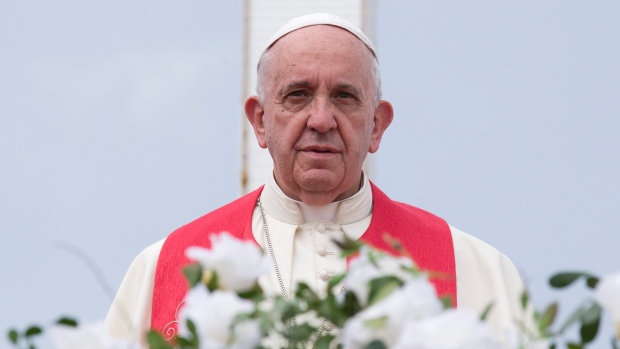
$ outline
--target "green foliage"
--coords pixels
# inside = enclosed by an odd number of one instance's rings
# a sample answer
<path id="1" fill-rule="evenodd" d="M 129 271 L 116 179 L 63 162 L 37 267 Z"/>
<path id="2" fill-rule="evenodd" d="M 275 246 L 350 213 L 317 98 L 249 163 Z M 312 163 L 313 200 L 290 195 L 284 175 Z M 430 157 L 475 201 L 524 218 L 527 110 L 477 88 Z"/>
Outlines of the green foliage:
<path id="1" fill-rule="evenodd" d="M 25 331 L 24 335 L 26 338 L 35 336 L 43 333 L 43 331 L 41 327 L 34 325 L 32 326 L 31 326 Z"/>
<path id="2" fill-rule="evenodd" d="M 335 239 L 331 240 L 340 248 L 341 252 L 341 256 L 347 258 L 356 255 L 364 244 L 359 241 L 350 239 L 345 234 L 343 242 Z"/>
<path id="3" fill-rule="evenodd" d="M 386 349 L 386 347 L 384 343 L 380 341 L 376 340 L 369 343 L 369 344 L 364 347 L 364 349 Z"/>
<path id="4" fill-rule="evenodd" d="M 329 335 L 324 335 L 317 339 L 316 343 L 315 341 L 314 349 L 329 349 L 330 347 L 331 342 L 335 339 L 335 335 L 327 334 Z"/>
<path id="5" fill-rule="evenodd" d="M 16 348 L 20 348 L 37 349 L 33 342 L 34 338 L 38 336 L 43 333 L 43 329 L 37 325 L 31 325 L 26 330 L 21 333 L 15 329 L 10 329 L 8 333 L 8 338 L 12 345 Z"/>
<path id="6" fill-rule="evenodd" d="M 480 316 L 480 319 L 483 321 L 485 321 L 488 316 L 494 305 L 493 301 L 492 303 L 491 301 L 485 308 L 483 312 Z"/>
<path id="7" fill-rule="evenodd" d="M 394 276 L 383 276 L 385 277 L 376 278 L 370 281 L 370 286 L 368 304 L 370 306 L 378 302 L 386 297 L 395 290 L 399 288 L 403 285 L 403 281 L 398 278 Z"/>
<path id="8" fill-rule="evenodd" d="M 574 349 L 585 348 L 585 346 L 595 340 L 599 330 L 602 312 L 601 307 L 595 302 L 590 300 L 583 303 L 570 313 L 567 319 L 560 325 L 558 330 L 554 333 L 550 331 L 552 325 L 557 313 L 557 303 L 551 304 L 540 318 L 538 323 L 541 333 L 545 336 L 559 336 L 575 325 L 579 324 L 579 341 L 572 341 L 566 343 L 567 348 Z M 552 287 L 559 288 L 565 288 L 581 278 L 584 278 L 586 286 L 591 289 L 595 288 L 600 278 L 585 272 L 563 272 L 554 275 L 550 278 L 549 283 Z"/>
<path id="9" fill-rule="evenodd" d="M 147 345 L 148 343 L 150 349 L 173 349 L 174 347 L 163 338 L 157 331 L 152 330 L 147 333 L 146 337 Z"/>
<path id="10" fill-rule="evenodd" d="M 189 283 L 190 288 L 196 286 L 200 281 L 201 283 L 203 271 L 201 265 L 198 263 L 194 263 L 184 267 L 182 271 L 186 279 Z"/>
<path id="11" fill-rule="evenodd" d="M 553 302 L 555 303 L 550 304 L 547 308 L 543 313 L 540 319 L 539 324 L 539 329 L 541 333 L 546 334 L 547 334 L 548 329 L 553 323 L 556 317 L 558 309 L 558 305 L 557 302 Z"/>
<path id="12" fill-rule="evenodd" d="M 383 316 L 381 317 L 364 321 L 364 325 L 367 327 L 375 329 L 380 329 L 385 327 L 388 321 L 388 320 L 387 316 Z"/>
<path id="13" fill-rule="evenodd" d="M 521 307 L 524 311 L 529 303 L 529 294 L 526 289 L 522 293 L 520 298 L 521 306 Z"/>
<path id="14" fill-rule="evenodd" d="M 595 289 L 595 288 L 599 281 L 599 278 L 592 276 L 588 276 L 586 279 L 586 285 L 591 289 Z"/>
<path id="15" fill-rule="evenodd" d="M 580 278 L 586 278 L 586 282 L 589 288 L 594 288 L 598 282 L 598 278 L 588 273 L 584 272 L 562 272 L 554 275 L 550 278 L 549 283 L 551 287 L 558 288 L 562 288 L 566 287 L 570 285 Z"/>
<path id="16" fill-rule="evenodd" d="M 297 326 L 292 326 L 288 332 L 284 334 L 286 338 L 293 341 L 300 342 L 307 341 L 312 335 L 318 331 L 318 329 L 308 324 L 301 324 Z"/>
<path id="17" fill-rule="evenodd" d="M 19 338 L 19 334 L 18 333 L 15 329 L 11 329 L 8 334 L 8 337 L 11 343 L 15 345 L 17 344 Z"/>
<path id="18" fill-rule="evenodd" d="M 78 325 L 78 323 L 75 319 L 67 317 L 61 317 L 55 322 L 58 324 L 73 327 L 77 327 Z"/>
<path id="19" fill-rule="evenodd" d="M 595 339 L 599 328 L 602 310 L 598 304 L 592 303 L 589 309 L 586 311 L 581 319 L 580 334 L 582 343 L 589 343 Z"/>

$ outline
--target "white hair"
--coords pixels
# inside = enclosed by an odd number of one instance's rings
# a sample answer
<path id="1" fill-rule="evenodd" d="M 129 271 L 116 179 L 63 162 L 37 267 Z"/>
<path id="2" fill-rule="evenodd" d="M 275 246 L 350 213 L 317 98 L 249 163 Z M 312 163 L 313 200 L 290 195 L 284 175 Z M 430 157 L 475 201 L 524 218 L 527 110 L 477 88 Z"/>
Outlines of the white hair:
<path id="1" fill-rule="evenodd" d="M 268 47 L 263 53 L 259 59 L 257 67 L 257 81 L 256 92 L 260 102 L 264 103 L 265 91 L 266 67 L 271 56 L 271 47 Z M 377 105 L 382 96 L 381 81 L 380 70 L 378 60 L 373 51 L 369 48 L 369 55 L 371 58 L 371 72 L 375 87 L 375 105 Z"/>

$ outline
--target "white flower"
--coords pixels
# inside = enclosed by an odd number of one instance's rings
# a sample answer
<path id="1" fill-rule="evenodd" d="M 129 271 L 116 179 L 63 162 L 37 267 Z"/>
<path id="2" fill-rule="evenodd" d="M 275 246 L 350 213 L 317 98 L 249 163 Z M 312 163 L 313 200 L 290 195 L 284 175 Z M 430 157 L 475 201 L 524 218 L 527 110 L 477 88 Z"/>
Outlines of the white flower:
<path id="1" fill-rule="evenodd" d="M 48 330 L 53 344 L 56 349 L 134 349 L 143 348 L 139 345 L 109 336 L 102 321 L 101 323 L 81 325 L 77 327 L 73 327 L 64 325 L 55 325 Z"/>
<path id="2" fill-rule="evenodd" d="M 412 261 L 404 257 L 396 257 L 369 249 L 367 246 L 362 246 L 359 256 L 351 261 L 345 280 L 347 290 L 353 292 L 362 306 L 365 306 L 368 302 L 369 282 L 373 279 L 385 276 L 395 276 L 403 281 L 407 281 L 416 278 L 414 274 L 403 268 L 414 268 Z"/>
<path id="3" fill-rule="evenodd" d="M 258 322 L 254 320 L 245 320 L 233 328 L 233 321 L 236 315 L 253 312 L 254 307 L 253 302 L 240 298 L 235 292 L 217 290 L 211 293 L 204 285 L 199 284 L 188 292 L 185 305 L 180 314 L 180 334 L 186 336 L 190 333 L 187 327 L 187 319 L 191 319 L 195 326 L 201 349 L 250 349 L 255 347 L 260 343 L 261 335 Z"/>
<path id="4" fill-rule="evenodd" d="M 600 279 L 595 289 L 595 297 L 597 302 L 606 310 L 610 312 L 613 320 L 616 324 L 616 336 L 620 339 L 620 273 L 616 273 L 614 274 L 605 276 Z"/>
<path id="5" fill-rule="evenodd" d="M 219 287 L 226 290 L 231 290 L 239 292 L 249 291 L 256 284 L 258 277 L 269 270 L 269 262 L 256 245 L 251 242 L 243 241 L 234 238 L 226 232 L 211 236 L 211 249 L 207 249 L 199 247 L 191 247 L 187 249 L 186 254 L 188 258 L 198 261 L 205 270 L 214 270 L 217 274 Z"/>
<path id="6" fill-rule="evenodd" d="M 361 348 L 374 340 L 381 340 L 388 347 L 393 346 L 401 333 L 405 322 L 416 320 L 434 315 L 441 312 L 442 306 L 436 295 L 434 287 L 429 281 L 421 277 L 409 281 L 401 288 L 394 291 L 390 295 L 354 316 L 345 324 L 342 334 L 342 342 L 345 348 Z"/>
<path id="7" fill-rule="evenodd" d="M 399 340 L 391 349 L 494 349 L 501 348 L 501 345 L 495 336 L 494 332 L 488 324 L 483 322 L 472 312 L 465 310 L 449 309 L 436 316 L 418 321 L 408 321 L 404 326 Z"/>

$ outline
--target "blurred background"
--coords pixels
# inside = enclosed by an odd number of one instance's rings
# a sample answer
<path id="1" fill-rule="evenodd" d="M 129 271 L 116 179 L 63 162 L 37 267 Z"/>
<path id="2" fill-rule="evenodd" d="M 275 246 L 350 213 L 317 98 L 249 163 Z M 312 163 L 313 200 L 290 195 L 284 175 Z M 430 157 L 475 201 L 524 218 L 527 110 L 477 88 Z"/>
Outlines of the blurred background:
<path id="1" fill-rule="evenodd" d="M 73 244 L 94 260 L 115 291 L 130 263 L 141 250 L 182 225 L 236 198 L 239 194 L 244 1 L 126 1 L 86 2 L 74 0 L 40 1 L 0 2 L 0 336 L 0 347 L 8 346 L 5 334 L 12 325 L 21 328 L 32 323 L 48 324 L 61 315 L 72 315 L 87 323 L 104 318 L 111 300 L 87 266 L 71 253 L 53 246 L 57 241 Z M 559 293 L 548 288 L 547 279 L 555 270 L 587 270 L 600 275 L 620 270 L 618 218 L 620 198 L 620 2 L 611 0 L 592 2 L 566 0 L 503 2 L 475 0 L 465 2 L 392 0 L 377 3 L 375 36 L 382 72 L 384 97 L 395 107 L 395 117 L 374 160 L 373 180 L 390 196 L 443 216 L 450 224 L 493 245 L 512 259 L 533 295 L 535 305 L 540 308 L 555 299 L 573 303 L 587 295 L 580 286 Z M 611 324 L 604 322 L 605 336 L 594 347 L 608 348 Z M 565 317 L 569 304 L 559 312 Z"/>

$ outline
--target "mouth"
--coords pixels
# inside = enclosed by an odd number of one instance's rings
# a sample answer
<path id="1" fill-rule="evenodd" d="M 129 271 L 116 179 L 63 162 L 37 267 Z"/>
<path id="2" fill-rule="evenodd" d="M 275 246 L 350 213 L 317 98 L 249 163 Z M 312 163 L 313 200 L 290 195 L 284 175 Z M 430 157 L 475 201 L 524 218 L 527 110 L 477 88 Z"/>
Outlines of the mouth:
<path id="1" fill-rule="evenodd" d="M 320 154 L 326 154 L 337 153 L 339 152 L 335 149 L 327 147 L 305 147 L 307 148 L 303 148 L 302 151 L 315 153 Z"/>

